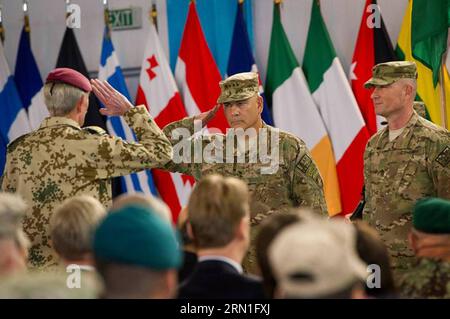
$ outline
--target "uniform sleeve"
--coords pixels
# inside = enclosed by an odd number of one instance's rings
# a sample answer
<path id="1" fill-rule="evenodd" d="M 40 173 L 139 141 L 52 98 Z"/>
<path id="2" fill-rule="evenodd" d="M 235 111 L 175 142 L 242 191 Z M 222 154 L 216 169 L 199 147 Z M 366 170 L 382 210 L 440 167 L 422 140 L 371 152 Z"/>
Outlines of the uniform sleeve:
<path id="1" fill-rule="evenodd" d="M 365 190 L 364 195 L 365 205 L 363 211 L 363 220 L 367 220 L 370 212 L 371 212 L 371 201 L 367 199 L 367 194 L 371 194 L 371 186 L 369 173 L 370 169 L 369 152 L 369 144 L 367 144 L 364 154 L 364 180 Z"/>
<path id="2" fill-rule="evenodd" d="M 102 179 L 125 175 L 145 169 L 154 168 L 165 164 L 172 158 L 172 146 L 167 138 L 151 117 L 144 106 L 138 106 L 129 110 L 123 117 L 135 134 L 138 142 L 134 143 L 130 143 L 120 138 L 107 135 L 89 134 L 84 144 L 84 149 L 80 151 L 87 159 L 86 163 L 82 164 L 78 168 L 82 175 Z"/>
<path id="3" fill-rule="evenodd" d="M 446 131 L 446 134 L 432 145 L 429 154 L 433 154 L 429 158 L 429 164 L 428 162 L 429 169 L 429 173 L 432 178 L 436 191 L 438 197 L 446 199 L 450 199 L 450 133 Z"/>
<path id="4" fill-rule="evenodd" d="M 327 209 L 323 189 L 323 181 L 318 169 L 310 153 L 305 144 L 301 141 L 291 141 L 282 145 L 285 156 L 286 162 L 289 168 L 289 178 L 291 198 L 296 206 L 307 206 L 311 207 L 322 215 L 327 216 Z"/>
<path id="5" fill-rule="evenodd" d="M 194 159 L 195 143 L 194 144 L 195 137 L 193 136 L 195 132 L 194 125 L 194 117 L 188 117 L 181 120 L 173 122 L 165 126 L 163 130 L 164 133 L 171 143 L 173 147 L 173 158 L 160 168 L 166 170 L 173 172 L 176 172 L 193 176 L 200 179 L 201 171 L 201 163 L 195 163 Z M 203 144 L 202 140 L 199 144 Z"/>

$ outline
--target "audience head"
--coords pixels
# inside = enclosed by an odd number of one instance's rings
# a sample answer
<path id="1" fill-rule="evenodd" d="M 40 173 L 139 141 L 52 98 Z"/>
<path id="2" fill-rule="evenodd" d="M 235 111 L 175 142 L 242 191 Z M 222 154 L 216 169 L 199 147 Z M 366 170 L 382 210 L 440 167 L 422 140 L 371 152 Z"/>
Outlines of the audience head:
<path id="1" fill-rule="evenodd" d="M 366 266 L 358 257 L 356 251 L 356 232 L 353 226 L 341 220 L 332 221 L 318 220 L 311 220 L 297 223 L 286 227 L 276 236 L 269 248 L 268 255 L 278 286 L 276 292 L 277 296 L 287 298 L 355 298 L 364 296 L 362 285 L 367 276 Z"/>
<path id="2" fill-rule="evenodd" d="M 29 241 L 22 229 L 22 220 L 24 217 L 28 208 L 26 204 L 19 195 L 7 193 L 0 193 L 0 277 L 4 276 L 8 276 L 15 273 L 25 271 L 28 255 Z"/>
<path id="3" fill-rule="evenodd" d="M 181 253 L 176 234 L 171 224 L 164 220 L 148 207 L 141 205 L 127 205 L 110 213 L 102 222 L 95 233 L 93 245 L 97 269 L 104 282 L 105 291 L 103 297 L 108 298 L 170 298 L 175 295 L 177 282 L 177 270 L 181 264 Z"/>
<path id="4" fill-rule="evenodd" d="M 79 264 L 93 264 L 92 243 L 93 233 L 100 222 L 106 215 L 106 210 L 98 200 L 88 195 L 82 195 L 76 197 L 70 198 L 63 202 L 55 211 L 50 220 L 50 231 L 53 247 L 57 253 L 66 265 L 74 263 Z"/>
<path id="5" fill-rule="evenodd" d="M 157 198 L 153 196 L 146 195 L 142 193 L 138 193 L 130 194 L 126 193 L 120 195 L 114 199 L 113 203 L 112 210 L 116 210 L 121 208 L 129 204 L 142 205 L 149 208 L 163 219 L 170 223 L 171 223 L 172 219 L 172 215 L 170 210 L 168 206 L 164 202 Z"/>

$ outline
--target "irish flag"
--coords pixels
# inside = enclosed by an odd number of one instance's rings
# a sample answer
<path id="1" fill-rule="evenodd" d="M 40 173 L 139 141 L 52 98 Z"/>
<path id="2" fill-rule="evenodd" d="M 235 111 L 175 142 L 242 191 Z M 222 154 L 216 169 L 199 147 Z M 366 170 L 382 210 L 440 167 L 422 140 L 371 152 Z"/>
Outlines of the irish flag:
<path id="1" fill-rule="evenodd" d="M 280 128 L 297 136 L 303 140 L 312 154 L 313 158 L 317 165 L 324 181 L 324 189 L 329 215 L 333 216 L 341 212 L 339 188 L 336 171 L 335 160 L 330 140 L 320 115 L 307 86 L 304 75 L 295 57 L 284 30 L 281 21 L 279 4 L 274 4 L 272 32 L 269 53 L 269 57 L 265 91 L 269 103 L 272 107 L 275 125 Z"/>
<path id="2" fill-rule="evenodd" d="M 363 154 L 369 136 L 362 116 L 341 64 L 336 54 L 320 12 L 318 2 L 313 0 L 311 16 L 303 64 L 303 69 L 315 102 L 319 109 L 332 143 L 337 165 L 337 172 L 341 195 L 342 213 L 347 214 L 352 212 L 360 199 L 363 185 Z"/>

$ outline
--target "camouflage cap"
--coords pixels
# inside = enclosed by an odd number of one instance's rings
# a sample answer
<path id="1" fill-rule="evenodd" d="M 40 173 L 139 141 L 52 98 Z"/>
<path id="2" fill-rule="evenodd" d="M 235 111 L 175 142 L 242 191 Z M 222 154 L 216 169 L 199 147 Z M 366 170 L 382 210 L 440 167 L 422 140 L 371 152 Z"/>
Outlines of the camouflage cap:
<path id="1" fill-rule="evenodd" d="M 374 66 L 372 70 L 373 72 L 372 78 L 367 81 L 364 85 L 365 88 L 370 88 L 374 86 L 382 86 L 391 84 L 402 78 L 417 79 L 417 68 L 415 62 L 407 61 L 392 61 L 378 64 Z"/>
<path id="2" fill-rule="evenodd" d="M 414 228 L 421 232 L 435 234 L 450 234 L 450 201 L 445 199 L 437 198 L 427 198 L 418 201 L 414 207 L 413 216 L 413 224 Z"/>
<path id="3" fill-rule="evenodd" d="M 247 72 L 243 73 L 239 73 L 231 76 L 224 80 L 219 83 L 221 89 L 221 93 L 216 103 L 223 103 L 235 101 L 244 100 L 249 98 L 253 96 L 259 92 L 259 85 L 258 74 L 254 72 Z"/>

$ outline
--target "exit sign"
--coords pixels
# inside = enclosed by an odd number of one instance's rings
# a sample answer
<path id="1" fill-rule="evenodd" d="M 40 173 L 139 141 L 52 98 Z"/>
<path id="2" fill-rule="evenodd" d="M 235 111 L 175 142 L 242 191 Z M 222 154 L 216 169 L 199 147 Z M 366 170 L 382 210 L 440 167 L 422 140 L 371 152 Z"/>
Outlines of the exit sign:
<path id="1" fill-rule="evenodd" d="M 139 7 L 132 7 L 130 8 L 109 10 L 109 22 L 112 30 L 118 30 L 142 28 L 142 9 Z"/>

